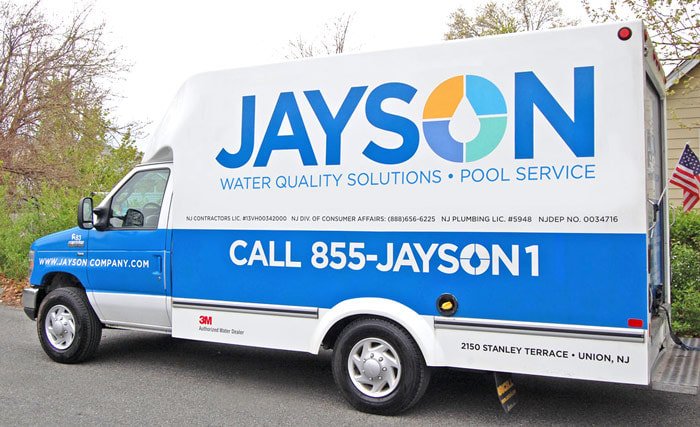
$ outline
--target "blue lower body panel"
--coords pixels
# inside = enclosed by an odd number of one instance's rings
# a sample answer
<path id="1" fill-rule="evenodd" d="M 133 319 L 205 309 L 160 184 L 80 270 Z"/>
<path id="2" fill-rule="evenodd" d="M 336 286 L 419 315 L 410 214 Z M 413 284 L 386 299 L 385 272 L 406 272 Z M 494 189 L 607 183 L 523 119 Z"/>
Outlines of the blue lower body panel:
<path id="1" fill-rule="evenodd" d="M 255 231 L 251 230 L 173 230 L 173 297 L 329 308 L 344 300 L 361 297 L 377 297 L 395 300 L 423 315 L 437 315 L 436 299 L 443 293 L 453 294 L 458 302 L 457 317 L 627 328 L 629 318 L 642 319 L 647 328 L 646 239 L 645 234 L 501 233 L 438 232 Z"/>

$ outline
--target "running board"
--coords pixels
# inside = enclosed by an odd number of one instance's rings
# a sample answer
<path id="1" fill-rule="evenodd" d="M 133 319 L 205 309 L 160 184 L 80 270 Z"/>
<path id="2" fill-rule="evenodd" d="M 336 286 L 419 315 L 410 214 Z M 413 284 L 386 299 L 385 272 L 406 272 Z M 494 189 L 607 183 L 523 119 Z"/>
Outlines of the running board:
<path id="1" fill-rule="evenodd" d="M 104 323 L 104 328 L 118 329 L 138 331 L 148 332 L 152 332 L 171 335 L 171 328 L 164 326 L 158 326 L 139 324 L 123 322 L 110 321 Z"/>
<path id="2" fill-rule="evenodd" d="M 700 380 L 700 351 L 687 351 L 674 344 L 669 340 L 670 346 L 665 349 L 654 368 L 651 384 L 652 389 L 669 392 L 697 395 L 699 390 Z M 681 339 L 689 346 L 700 346 L 700 338 L 689 339 L 689 338 Z"/>

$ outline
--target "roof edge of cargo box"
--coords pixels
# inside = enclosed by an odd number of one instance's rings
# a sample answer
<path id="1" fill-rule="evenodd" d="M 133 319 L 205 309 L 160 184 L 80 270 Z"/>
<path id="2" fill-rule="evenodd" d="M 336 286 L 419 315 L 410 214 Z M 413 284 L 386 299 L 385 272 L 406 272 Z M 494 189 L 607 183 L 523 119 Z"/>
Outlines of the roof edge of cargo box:
<path id="1" fill-rule="evenodd" d="M 169 146 L 163 146 L 158 149 L 155 153 L 147 158 L 144 157 L 141 163 L 143 165 L 153 164 L 160 163 L 173 163 L 173 149 Z"/>

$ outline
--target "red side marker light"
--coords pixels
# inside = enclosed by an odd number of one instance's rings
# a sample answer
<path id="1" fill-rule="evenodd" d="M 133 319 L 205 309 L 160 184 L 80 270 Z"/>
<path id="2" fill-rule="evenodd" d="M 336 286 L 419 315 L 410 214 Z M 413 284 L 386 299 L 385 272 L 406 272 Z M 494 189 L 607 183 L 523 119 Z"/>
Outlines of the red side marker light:
<path id="1" fill-rule="evenodd" d="M 620 40 L 625 41 L 629 40 L 631 38 L 632 34 L 632 30 L 628 27 L 623 27 L 618 30 L 617 35 Z"/>
<path id="2" fill-rule="evenodd" d="M 642 319 L 639 319 L 632 318 L 628 319 L 628 327 L 637 328 L 642 328 L 644 323 Z"/>

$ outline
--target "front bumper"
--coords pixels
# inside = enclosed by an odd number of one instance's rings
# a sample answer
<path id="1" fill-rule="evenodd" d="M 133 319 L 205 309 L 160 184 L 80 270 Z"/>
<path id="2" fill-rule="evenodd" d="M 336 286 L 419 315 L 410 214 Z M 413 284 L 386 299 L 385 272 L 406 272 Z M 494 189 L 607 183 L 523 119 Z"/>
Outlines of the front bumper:
<path id="1" fill-rule="evenodd" d="M 39 289 L 40 288 L 24 288 L 22 295 L 22 304 L 24 308 L 25 313 L 30 319 L 35 320 L 37 313 L 37 303 L 36 305 Z"/>

